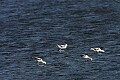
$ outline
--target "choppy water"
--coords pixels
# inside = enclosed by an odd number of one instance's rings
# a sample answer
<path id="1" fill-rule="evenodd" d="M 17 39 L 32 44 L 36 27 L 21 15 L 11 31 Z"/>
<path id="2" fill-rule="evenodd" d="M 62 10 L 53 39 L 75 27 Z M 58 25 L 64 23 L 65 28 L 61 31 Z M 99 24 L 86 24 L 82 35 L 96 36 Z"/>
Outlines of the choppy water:
<path id="1" fill-rule="evenodd" d="M 0 3 L 0 80 L 120 80 L 120 0 L 1 0 Z M 106 51 L 104 54 L 98 55 L 91 51 L 90 50 L 91 47 L 102 47 Z M 60 53 L 57 48 L 55 44 L 60 44 L 62 43 L 66 43 L 69 45 L 65 52 Z M 39 66 L 36 61 L 31 58 L 31 56 L 35 56 L 43 58 L 48 64 Z M 87 53 L 93 58 L 92 62 L 88 61 L 88 62 L 83 61 L 80 57 L 80 55 L 86 53 Z"/>

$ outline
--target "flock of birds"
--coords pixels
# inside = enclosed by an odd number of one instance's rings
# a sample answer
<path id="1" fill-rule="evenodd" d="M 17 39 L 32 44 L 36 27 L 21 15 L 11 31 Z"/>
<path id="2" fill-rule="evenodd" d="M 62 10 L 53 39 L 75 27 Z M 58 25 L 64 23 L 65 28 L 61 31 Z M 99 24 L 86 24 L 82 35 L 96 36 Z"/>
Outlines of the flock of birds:
<path id="1" fill-rule="evenodd" d="M 58 47 L 60 52 L 65 50 L 68 46 L 68 44 L 64 44 L 58 45 L 57 43 L 57 47 Z M 80 57 L 86 60 L 84 61 L 88 61 L 88 60 L 92 61 L 93 59 L 87 54 L 83 54 L 79 56 L 82 56 Z M 42 58 L 36 57 L 31 57 L 34 59 L 38 62 L 38 66 L 39 64 L 40 63 L 46 64 L 46 63 Z M 106 52 L 100 48 L 92 48 L 89 50 L 91 50 L 97 53 L 101 53 Z"/>

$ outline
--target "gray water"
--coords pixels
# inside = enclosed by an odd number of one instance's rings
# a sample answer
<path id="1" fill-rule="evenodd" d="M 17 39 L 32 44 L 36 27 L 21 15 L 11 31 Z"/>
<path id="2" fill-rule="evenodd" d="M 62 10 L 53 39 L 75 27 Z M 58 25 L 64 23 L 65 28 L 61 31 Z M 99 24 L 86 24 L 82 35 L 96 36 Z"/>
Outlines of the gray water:
<path id="1" fill-rule="evenodd" d="M 0 0 L 0 80 L 120 80 L 120 0 Z M 97 54 L 89 50 L 92 47 L 102 47 L 106 52 L 102 54 Z M 57 44 L 61 44 L 64 43 L 68 43 L 68 48 L 63 52 L 59 52 L 59 49 L 57 48 Z M 33 56 L 40 57 L 48 63 L 46 65 L 42 64 L 38 65 L 36 61 L 31 57 Z M 86 53 L 93 58 L 93 61 L 84 61 L 79 55 Z"/>

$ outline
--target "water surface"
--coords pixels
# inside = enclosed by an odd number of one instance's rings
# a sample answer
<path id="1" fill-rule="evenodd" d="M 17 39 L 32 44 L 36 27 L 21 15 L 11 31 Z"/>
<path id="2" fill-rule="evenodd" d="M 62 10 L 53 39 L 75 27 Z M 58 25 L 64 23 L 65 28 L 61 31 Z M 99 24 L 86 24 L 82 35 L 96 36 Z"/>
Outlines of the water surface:
<path id="1" fill-rule="evenodd" d="M 3 80 L 119 80 L 120 78 L 120 36 L 119 38 L 120 32 L 120 4 L 119 0 L 73 0 L 33 0 L 1 0 L 0 3 L 0 61 L 0 79 Z M 89 50 L 92 47 L 102 47 L 106 52 L 103 54 L 99 55 Z M 31 58 L 33 56 L 42 57 L 48 64 L 39 66 L 36 61 Z M 91 61 L 86 62 L 80 58 L 80 54 L 88 53 L 93 59 L 92 63 Z M 66 43 L 69 45 L 65 52 L 60 53 L 56 45 Z"/>

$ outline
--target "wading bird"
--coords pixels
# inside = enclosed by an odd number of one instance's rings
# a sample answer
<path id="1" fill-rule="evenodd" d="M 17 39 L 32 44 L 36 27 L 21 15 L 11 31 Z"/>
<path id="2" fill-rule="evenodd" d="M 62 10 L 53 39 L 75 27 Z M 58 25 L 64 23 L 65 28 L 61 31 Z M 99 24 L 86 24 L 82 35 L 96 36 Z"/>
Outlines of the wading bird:
<path id="1" fill-rule="evenodd" d="M 83 54 L 79 56 L 81 56 L 81 57 L 87 61 L 88 60 L 92 60 L 90 61 L 94 60 L 86 54 Z"/>
<path id="2" fill-rule="evenodd" d="M 102 52 L 106 52 L 100 48 L 91 48 L 90 50 L 94 51 L 95 52 L 101 53 Z"/>
<path id="3" fill-rule="evenodd" d="M 58 51 L 61 51 L 67 48 L 68 45 L 66 44 L 58 45 L 57 43 L 57 45 L 60 50 Z"/>
<path id="4" fill-rule="evenodd" d="M 41 62 L 45 64 L 47 63 L 44 61 L 42 61 L 44 60 L 38 57 L 31 57 L 34 59 L 38 62 L 38 64 Z"/>

